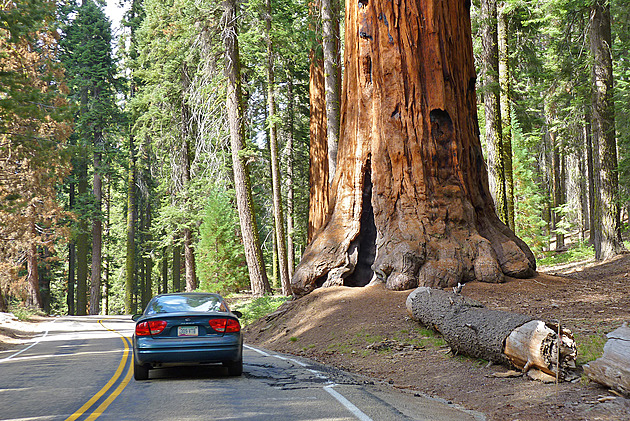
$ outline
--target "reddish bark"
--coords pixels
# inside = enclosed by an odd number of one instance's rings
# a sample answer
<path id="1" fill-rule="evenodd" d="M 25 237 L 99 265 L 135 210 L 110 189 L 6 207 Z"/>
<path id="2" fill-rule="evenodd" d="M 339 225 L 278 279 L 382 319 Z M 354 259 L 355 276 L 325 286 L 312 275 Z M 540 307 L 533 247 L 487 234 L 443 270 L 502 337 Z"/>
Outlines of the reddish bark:
<path id="1" fill-rule="evenodd" d="M 292 280 L 294 294 L 303 295 L 318 286 L 337 285 L 361 286 L 380 278 L 390 289 L 405 289 L 417 286 L 448 286 L 474 279 L 489 282 L 502 282 L 504 274 L 522 277 L 533 275 L 535 260 L 529 248 L 498 219 L 489 191 L 487 171 L 482 155 L 476 111 L 475 75 L 468 3 L 460 0 L 405 0 L 395 3 L 378 0 L 346 3 L 345 75 L 338 168 L 331 191 L 330 216 L 307 248 Z"/>
<path id="2" fill-rule="evenodd" d="M 316 52 L 311 52 L 310 83 L 309 89 L 310 95 L 310 153 L 309 179 L 310 183 L 309 206 L 308 241 L 312 240 L 315 234 L 322 226 L 328 211 L 329 194 L 328 167 L 327 125 L 325 103 L 323 61 L 316 57 Z"/>

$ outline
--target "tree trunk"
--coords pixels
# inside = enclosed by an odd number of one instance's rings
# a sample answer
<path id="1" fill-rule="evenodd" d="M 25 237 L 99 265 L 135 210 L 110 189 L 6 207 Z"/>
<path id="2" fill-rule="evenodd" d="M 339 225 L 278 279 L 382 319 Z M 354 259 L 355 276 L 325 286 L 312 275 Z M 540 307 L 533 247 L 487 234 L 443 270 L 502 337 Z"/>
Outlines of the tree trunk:
<path id="1" fill-rule="evenodd" d="M 601 260 L 610 258 L 624 250 L 621 234 L 618 178 L 617 169 L 617 151 L 613 102 L 613 66 L 611 49 L 612 45 L 609 2 L 604 0 L 595 0 L 591 7 L 590 48 L 593 59 L 593 67 L 592 71 L 593 83 L 592 110 L 593 116 L 593 129 L 594 142 L 599 149 L 600 169 L 600 183 L 598 207 L 600 217 L 598 221 L 601 227 L 601 247 L 595 247 L 596 253 L 596 259 Z"/>
<path id="2" fill-rule="evenodd" d="M 34 308 L 41 309 L 43 308 L 40 292 L 38 266 L 38 253 L 36 244 L 33 240 L 27 249 L 27 282 L 28 294 L 27 305 Z M 33 221 L 31 227 L 32 233 L 36 235 L 35 223 Z"/>
<path id="3" fill-rule="evenodd" d="M 287 139 L 285 147 L 286 155 L 287 179 L 287 260 L 289 275 L 289 279 L 292 278 L 295 265 L 294 226 L 294 221 L 293 217 L 294 211 L 294 172 L 293 153 L 294 131 L 294 105 L 293 78 L 292 72 L 289 78 L 287 89 L 288 115 Z"/>
<path id="4" fill-rule="evenodd" d="M 104 260 L 105 265 L 104 270 L 103 295 L 103 314 L 107 315 L 109 314 L 110 282 L 110 267 L 111 257 L 108 252 L 108 248 L 106 246 Z M 108 243 L 109 235 L 111 224 L 111 177 L 107 184 L 106 206 L 105 233 L 105 242 Z"/>
<path id="5" fill-rule="evenodd" d="M 590 379 L 630 396 L 630 329 L 627 322 L 619 328 L 607 335 L 608 339 L 604 347 L 603 356 L 592 362 L 590 362 L 584 366 L 584 372 Z"/>
<path id="6" fill-rule="evenodd" d="M 181 246 L 176 243 L 173 247 L 173 260 L 172 264 L 173 276 L 173 292 L 181 292 Z"/>
<path id="7" fill-rule="evenodd" d="M 580 240 L 583 242 L 587 242 L 586 233 L 589 229 L 588 191 L 586 175 L 587 171 L 585 167 L 586 163 L 586 159 L 584 155 L 584 147 L 586 144 L 586 124 L 582 124 L 580 128 L 582 137 L 581 142 L 582 147 L 577 149 L 575 152 L 575 158 L 578 162 L 579 186 L 580 216 Z"/>
<path id="8" fill-rule="evenodd" d="M 0 285 L 0 312 L 8 312 L 8 305 L 4 294 L 2 290 L 2 288 Z"/>
<path id="9" fill-rule="evenodd" d="M 93 193 L 97 212 L 92 221 L 92 257 L 91 272 L 90 295 L 90 307 L 89 314 L 96 315 L 100 313 L 101 283 L 102 251 L 102 222 L 100 213 L 102 208 L 102 176 L 101 159 L 102 155 L 101 151 L 103 147 L 102 137 L 102 133 L 96 133 L 94 145 L 95 149 L 94 160 Z"/>
<path id="10" fill-rule="evenodd" d="M 482 56 L 482 66 L 484 85 L 485 130 L 489 185 L 491 193 L 494 199 L 497 212 L 500 219 L 507 224 L 509 219 L 507 210 L 506 193 L 506 180 L 504 160 L 505 153 L 503 147 L 499 78 L 498 40 L 497 17 L 497 0 L 481 0 L 481 26 L 483 51 Z"/>
<path id="11" fill-rule="evenodd" d="M 280 176 L 278 146 L 277 120 L 275 98 L 274 54 L 271 36 L 271 0 L 266 0 L 266 26 L 267 48 L 267 92 L 268 108 L 269 130 L 270 154 L 272 182 L 274 220 L 280 279 L 283 295 L 291 295 L 290 283 L 287 258 L 287 250 L 285 238 L 284 220 L 280 182 Z"/>
<path id="12" fill-rule="evenodd" d="M 78 233 L 76 242 L 77 246 L 77 260 L 76 309 L 76 315 L 86 315 L 87 311 L 87 282 L 88 262 L 89 248 L 88 243 L 89 239 L 87 221 L 84 215 L 79 215 Z M 78 193 L 79 197 L 85 197 L 87 194 L 87 163 L 85 157 L 80 156 L 78 166 Z"/>
<path id="13" fill-rule="evenodd" d="M 507 217 L 506 224 L 511 230 L 515 230 L 514 197 L 513 162 L 512 143 L 511 110 L 511 72 L 509 58 L 508 18 L 506 9 L 508 6 L 505 1 L 502 1 L 498 10 L 498 23 L 497 27 L 498 45 L 498 60 L 500 93 L 500 111 L 502 127 L 501 131 L 502 139 L 502 145 L 505 180 L 505 196 L 507 212 Z"/>
<path id="14" fill-rule="evenodd" d="M 560 208 L 565 202 L 563 186 L 563 180 L 564 172 L 563 170 L 564 158 L 561 154 L 556 134 L 552 129 L 549 133 L 550 145 L 552 152 L 552 201 L 553 205 L 552 214 L 552 227 L 555 237 L 555 251 L 561 251 L 564 247 L 564 235 L 560 226 L 563 216 Z"/>
<path id="15" fill-rule="evenodd" d="M 180 151 L 181 185 L 181 190 L 184 191 L 184 207 L 189 210 L 190 206 L 189 189 L 191 178 L 191 173 L 190 168 L 192 159 L 190 147 L 191 129 L 191 113 L 187 102 L 186 95 L 191 84 L 188 72 L 188 65 L 184 63 L 181 73 L 182 87 L 181 110 L 181 123 L 182 127 Z M 182 232 L 183 238 L 185 273 L 186 291 L 192 291 L 197 288 L 196 269 L 193 240 L 193 234 L 191 228 L 185 227 Z"/>
<path id="16" fill-rule="evenodd" d="M 152 288 L 152 275 L 153 261 L 151 257 L 151 254 L 147 248 L 143 254 L 142 259 L 144 265 L 145 271 L 143 280 L 144 284 L 142 300 L 142 308 L 145 308 L 153 295 Z M 147 201 L 145 205 L 143 214 L 144 214 L 142 226 L 143 226 L 143 230 L 144 244 L 150 244 L 152 240 L 150 233 L 151 227 L 151 208 L 148 196 Z"/>
<path id="17" fill-rule="evenodd" d="M 75 315 L 75 286 L 76 278 L 75 274 L 76 266 L 76 246 L 75 242 L 72 238 L 68 245 L 68 273 L 67 296 L 66 301 L 68 309 L 68 315 Z M 75 211 L 75 181 L 70 181 L 69 202 L 69 207 L 71 211 Z"/>
<path id="18" fill-rule="evenodd" d="M 475 72 L 473 59 L 469 9 L 464 2 L 445 2 L 433 0 L 411 0 L 396 4 L 375 0 L 371 2 L 350 2 L 346 15 L 345 72 L 338 168 L 333 185 L 332 211 L 324 226 L 308 246 L 292 280 L 293 293 L 301 296 L 322 285 L 366 285 L 372 278 L 382 280 L 389 289 L 406 289 L 418 286 L 450 286 L 473 279 L 489 282 L 502 282 L 505 274 L 520 277 L 532 276 L 536 261 L 528 247 L 497 218 L 488 186 L 487 172 L 483 159 L 476 114 Z"/>
<path id="19" fill-rule="evenodd" d="M 261 296 L 271 291 L 264 265 L 253 207 L 253 201 L 248 169 L 240 153 L 245 147 L 242 108 L 242 98 L 240 68 L 236 21 L 236 0 L 227 0 L 223 3 L 224 11 L 223 19 L 224 29 L 223 38 L 225 49 L 225 73 L 227 80 L 227 94 L 226 105 L 230 128 L 230 139 L 236 198 L 242 236 L 248 268 L 252 292 L 254 296 Z"/>
<path id="20" fill-rule="evenodd" d="M 326 128 L 325 97 L 323 62 L 317 55 L 315 51 L 311 51 L 309 86 L 310 116 L 309 130 L 310 134 L 309 164 L 309 199 L 308 230 L 307 234 L 309 242 L 314 238 L 315 234 L 324 224 L 329 208 L 330 188 L 329 175 L 329 166 Z"/>
<path id="21" fill-rule="evenodd" d="M 324 65 L 324 75 L 327 139 L 328 165 L 328 175 L 329 183 L 331 186 L 336 170 L 337 155 L 340 125 L 340 86 L 339 81 L 340 77 L 339 34 L 339 5 L 338 0 L 320 0 L 321 6 L 322 30 L 323 37 L 322 41 Z"/>
<path id="22" fill-rule="evenodd" d="M 196 266 L 194 252 L 194 248 L 192 236 L 192 231 L 188 228 L 183 229 L 184 242 L 185 276 L 186 281 L 186 285 L 185 290 L 188 292 L 193 291 L 197 288 L 196 271 Z"/>
<path id="23" fill-rule="evenodd" d="M 136 213 L 136 166 L 134 138 L 133 134 L 129 135 L 129 149 L 130 153 L 129 166 L 129 171 L 127 181 L 127 200 L 126 251 L 126 267 L 125 290 L 125 310 L 127 314 L 133 314 L 133 291 L 135 283 L 135 235 Z"/>
<path id="24" fill-rule="evenodd" d="M 585 107 L 585 137 L 586 159 L 587 168 L 588 190 L 588 202 L 589 224 L 589 243 L 593 245 L 599 244 L 600 242 L 597 237 L 599 230 L 596 218 L 595 204 L 596 200 L 595 185 L 596 180 L 594 176 L 594 163 L 591 124 L 592 115 L 591 117 L 590 107 Z"/>
<path id="25" fill-rule="evenodd" d="M 162 256 L 162 269 L 161 267 L 162 275 L 162 289 L 161 293 L 168 293 L 168 257 L 167 259 L 168 253 L 168 248 L 164 246 Z"/>
<path id="26" fill-rule="evenodd" d="M 560 340 L 558 340 L 558 324 L 546 323 L 525 315 L 488 309 L 479 303 L 459 294 L 431 288 L 421 287 L 413 291 L 406 300 L 406 307 L 411 318 L 441 333 L 454 352 L 485 359 L 498 363 L 510 363 L 526 372 L 533 368 L 540 370 L 547 374 L 563 379 L 567 371 L 575 368 L 575 361 L 577 350 L 570 331 L 560 328 Z M 558 355 L 558 344 L 560 344 L 560 355 Z"/>

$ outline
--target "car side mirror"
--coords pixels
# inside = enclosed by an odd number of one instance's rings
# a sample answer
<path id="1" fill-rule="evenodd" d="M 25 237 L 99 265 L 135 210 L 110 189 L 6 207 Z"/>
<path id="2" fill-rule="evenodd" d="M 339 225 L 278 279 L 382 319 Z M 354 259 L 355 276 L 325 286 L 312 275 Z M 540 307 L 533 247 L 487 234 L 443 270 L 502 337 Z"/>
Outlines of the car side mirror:
<path id="1" fill-rule="evenodd" d="M 230 311 L 238 318 L 241 318 L 243 316 L 242 312 L 241 312 L 237 310 L 232 310 L 234 311 Z"/>
<path id="2" fill-rule="evenodd" d="M 141 316 L 142 318 L 142 314 L 135 314 L 132 316 L 132 320 L 135 321 L 137 321 Z"/>

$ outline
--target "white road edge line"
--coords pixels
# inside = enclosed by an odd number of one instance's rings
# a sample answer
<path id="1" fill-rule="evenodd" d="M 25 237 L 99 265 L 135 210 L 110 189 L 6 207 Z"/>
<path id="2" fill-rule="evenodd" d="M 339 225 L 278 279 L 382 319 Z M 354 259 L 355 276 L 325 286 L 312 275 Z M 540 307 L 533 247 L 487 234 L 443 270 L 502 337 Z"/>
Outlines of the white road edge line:
<path id="1" fill-rule="evenodd" d="M 332 383 L 322 388 L 326 391 L 361 421 L 374 421 L 340 393 L 333 389 L 337 384 Z M 294 362 L 303 367 L 307 367 L 309 365 L 294 359 L 285 357 L 275 354 L 273 355 L 248 345 L 242 345 L 247 349 L 254 351 L 266 357 L 274 357 L 282 360 Z M 327 377 L 322 373 L 315 370 L 309 369 L 309 371 L 321 378 L 327 379 Z"/>
<path id="2" fill-rule="evenodd" d="M 47 329 L 43 335 L 44 336 L 39 337 L 37 341 L 25 348 L 5 358 L 1 359 L 0 358 L 0 363 L 7 361 L 20 354 L 28 350 L 36 345 L 41 341 L 48 335 L 50 328 L 48 330 Z M 54 319 L 50 324 L 54 323 L 59 319 Z"/>
<path id="3" fill-rule="evenodd" d="M 244 347 L 245 348 L 256 352 L 264 356 L 268 357 L 272 356 L 271 355 L 263 351 L 253 347 L 247 345 L 243 345 Z"/>
<path id="4" fill-rule="evenodd" d="M 361 421 L 374 421 L 364 413 L 341 394 L 332 388 L 338 385 L 335 384 L 325 386 L 322 388 L 338 401 L 351 412 Z"/>

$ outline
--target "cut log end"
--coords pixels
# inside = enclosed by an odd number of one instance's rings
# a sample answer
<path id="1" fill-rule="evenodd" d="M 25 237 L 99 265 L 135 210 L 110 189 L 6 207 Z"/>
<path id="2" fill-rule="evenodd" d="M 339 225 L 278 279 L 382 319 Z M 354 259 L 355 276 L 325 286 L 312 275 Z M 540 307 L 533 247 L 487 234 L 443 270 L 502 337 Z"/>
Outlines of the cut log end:
<path id="1" fill-rule="evenodd" d="M 407 299 L 407 309 L 411 318 L 440 332 L 451 348 L 459 352 L 475 357 L 482 358 L 495 362 L 512 364 L 525 372 L 531 369 L 536 369 L 559 380 L 565 379 L 576 366 L 577 348 L 570 330 L 563 328 L 557 329 L 559 325 L 539 320 L 532 320 L 529 316 L 508 312 L 487 309 L 480 304 L 459 294 L 438 289 L 420 287 L 413 291 Z"/>
<path id="2" fill-rule="evenodd" d="M 531 368 L 535 368 L 549 375 L 556 376 L 560 380 L 564 379 L 567 372 L 576 368 L 575 362 L 577 355 L 577 349 L 571 331 L 565 328 L 560 328 L 560 340 L 558 340 L 558 325 L 544 322 L 540 320 L 532 320 L 517 328 L 506 338 L 504 352 L 510 362 L 518 368 L 526 372 Z"/>

